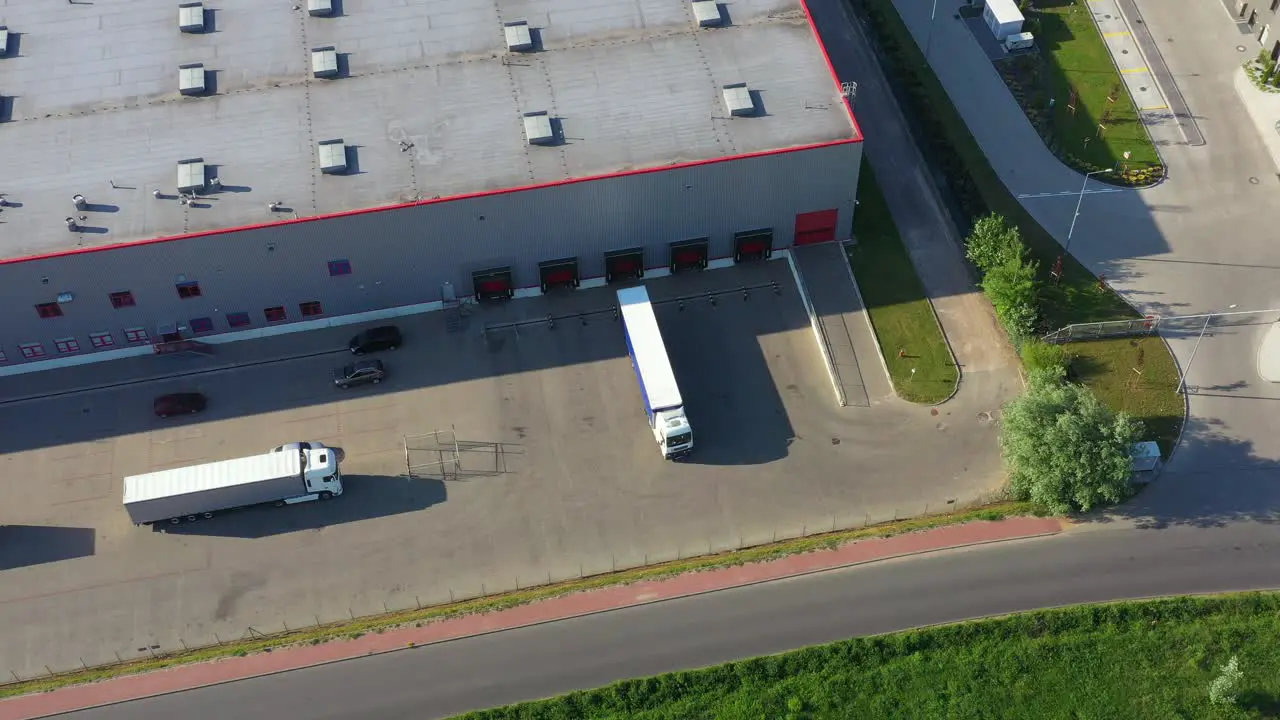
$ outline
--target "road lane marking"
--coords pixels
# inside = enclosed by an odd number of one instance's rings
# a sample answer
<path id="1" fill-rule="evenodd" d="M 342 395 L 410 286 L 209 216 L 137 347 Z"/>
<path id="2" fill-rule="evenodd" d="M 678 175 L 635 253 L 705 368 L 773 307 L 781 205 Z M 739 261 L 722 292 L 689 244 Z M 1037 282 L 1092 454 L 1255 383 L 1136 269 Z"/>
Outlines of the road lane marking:
<path id="1" fill-rule="evenodd" d="M 1149 72 L 1149 69 L 1145 67 L 1139 68 L 1133 68 L 1120 70 L 1124 74 L 1133 74 L 1140 73 Z"/>

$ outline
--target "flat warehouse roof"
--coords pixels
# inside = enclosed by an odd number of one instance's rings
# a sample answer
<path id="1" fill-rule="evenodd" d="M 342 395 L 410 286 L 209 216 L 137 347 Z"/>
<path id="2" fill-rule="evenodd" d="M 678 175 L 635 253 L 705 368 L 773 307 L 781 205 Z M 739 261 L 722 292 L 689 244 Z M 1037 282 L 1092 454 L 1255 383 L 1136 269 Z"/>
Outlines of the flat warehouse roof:
<path id="1" fill-rule="evenodd" d="M 304 1 L 210 0 L 197 12 L 168 2 L 11 3 L 0 20 L 21 37 L 17 55 L 0 59 L 4 177 L 0 259 L 217 230 L 790 148 L 861 139 L 799 0 L 741 0 L 721 5 L 721 26 L 703 27 L 689 0 L 345 0 L 333 16 L 311 16 Z"/>

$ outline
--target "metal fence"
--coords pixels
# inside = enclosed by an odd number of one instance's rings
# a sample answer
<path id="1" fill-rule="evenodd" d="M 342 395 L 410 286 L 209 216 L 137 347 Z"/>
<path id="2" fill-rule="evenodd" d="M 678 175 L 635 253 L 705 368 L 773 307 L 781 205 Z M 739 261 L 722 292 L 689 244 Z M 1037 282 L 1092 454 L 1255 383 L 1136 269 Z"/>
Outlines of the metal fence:
<path id="1" fill-rule="evenodd" d="M 424 622 L 408 614 L 413 611 L 598 576 L 751 548 L 768 544 L 863 528 L 900 520 L 940 515 L 997 501 L 1004 496 L 998 491 L 951 497 L 867 511 L 855 509 L 812 518 L 812 522 L 781 526 L 752 533 L 712 537 L 695 542 L 629 549 L 626 554 L 602 552 L 563 558 L 549 567 L 534 568 L 517 576 L 494 577 L 467 587 L 425 582 L 420 586 L 411 578 L 399 587 L 367 591 L 344 602 L 330 603 L 330 610 L 312 614 L 263 608 L 258 614 L 263 620 L 247 626 L 226 622 L 183 628 L 142 630 L 135 644 L 115 651 L 103 648 L 70 661 L 7 668 L 7 679 L 0 687 L 33 680 L 53 678 L 99 667 L 174 656 L 228 646 L 227 654 L 241 654 L 244 643 L 257 642 L 276 647 L 293 642 L 307 642 L 319 630 L 329 637 L 356 636 L 364 632 L 379 632 L 393 621 Z M 449 430 L 415 437 L 444 446 L 444 467 L 452 465 Z M 345 634 L 341 626 L 360 620 L 370 621 L 385 615 L 405 615 L 389 619 L 387 625 L 364 625 Z M 464 477 L 468 450 L 465 442 L 458 441 L 458 454 Z M 432 460 L 425 470 L 439 466 Z M 335 612 L 333 605 L 346 605 Z M 491 443 L 484 452 L 492 452 Z"/>
<path id="2" fill-rule="evenodd" d="M 1148 315 L 1141 318 L 1101 322 L 1072 324 L 1043 336 L 1043 341 L 1055 344 L 1112 338 L 1157 335 L 1172 338 L 1194 335 L 1216 328 L 1269 324 L 1280 321 L 1280 308 L 1260 310 L 1230 311 L 1217 313 L 1171 316 Z"/>

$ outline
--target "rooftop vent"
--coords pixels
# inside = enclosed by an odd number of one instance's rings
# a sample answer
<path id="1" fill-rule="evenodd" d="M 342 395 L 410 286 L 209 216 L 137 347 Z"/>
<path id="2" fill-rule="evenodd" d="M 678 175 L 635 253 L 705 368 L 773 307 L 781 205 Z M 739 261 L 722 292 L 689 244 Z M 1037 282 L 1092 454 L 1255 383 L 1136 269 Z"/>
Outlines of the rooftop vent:
<path id="1" fill-rule="evenodd" d="M 530 28 L 527 21 L 516 21 L 504 23 L 504 34 L 508 50 L 514 52 L 527 52 L 535 49 Z"/>
<path id="2" fill-rule="evenodd" d="M 348 167 L 346 157 L 346 147 L 342 139 L 323 140 L 318 143 L 318 156 L 321 172 L 325 174 L 336 174 L 345 172 Z"/>
<path id="3" fill-rule="evenodd" d="M 0 25 L 0 57 L 7 56 L 8 52 L 9 32 L 7 26 Z"/>
<path id="4" fill-rule="evenodd" d="M 551 123 L 551 119 L 546 111 L 524 113 L 523 122 L 526 136 L 530 145 L 548 145 L 554 143 L 555 135 Z"/>
<path id="5" fill-rule="evenodd" d="M 188 193 L 201 190 L 206 186 L 205 173 L 205 164 L 203 158 L 193 158 L 178 161 L 177 189 L 179 193 Z"/>
<path id="6" fill-rule="evenodd" d="M 729 111 L 732 116 L 750 116 L 756 113 L 755 105 L 750 91 L 746 83 L 736 83 L 722 86 L 724 100 Z"/>
<path id="7" fill-rule="evenodd" d="M 202 63 L 179 65 L 179 90 L 182 95 L 199 95 L 204 93 L 206 89 L 206 81 L 204 68 Z"/>
<path id="8" fill-rule="evenodd" d="M 695 0 L 691 5 L 695 19 L 700 27 L 712 27 L 719 26 L 724 22 L 719 4 L 713 0 Z"/>
<path id="9" fill-rule="evenodd" d="M 179 4 L 179 14 L 178 23 L 181 32 L 188 33 L 199 33 L 205 30 L 204 11 L 202 2 L 185 2 Z"/>
<path id="10" fill-rule="evenodd" d="M 313 48 L 311 57 L 313 73 L 316 78 L 332 78 L 338 76 L 338 63 L 336 49 L 333 45 L 324 47 Z"/>
<path id="11" fill-rule="evenodd" d="M 333 4 L 332 0 L 308 0 L 307 7 L 309 15 L 314 16 L 330 16 L 333 12 Z"/>

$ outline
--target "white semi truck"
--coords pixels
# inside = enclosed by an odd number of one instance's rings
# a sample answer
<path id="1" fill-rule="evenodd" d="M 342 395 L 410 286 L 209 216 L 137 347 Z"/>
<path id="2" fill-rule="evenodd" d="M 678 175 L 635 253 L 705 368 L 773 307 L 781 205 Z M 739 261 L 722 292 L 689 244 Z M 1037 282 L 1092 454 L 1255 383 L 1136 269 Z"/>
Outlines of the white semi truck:
<path id="1" fill-rule="evenodd" d="M 135 525 L 159 523 L 177 524 L 210 517 L 219 512 L 261 504 L 285 505 L 336 497 L 344 492 L 337 454 L 330 448 L 289 449 L 286 445 L 284 450 L 254 456 L 166 470 L 124 478 L 124 506 Z"/>
<path id="2" fill-rule="evenodd" d="M 639 286 L 618 290 L 617 295 L 629 355 L 639 381 L 651 430 L 665 458 L 674 459 L 688 455 L 693 449 L 693 434 L 685 412 L 682 399 L 646 288 Z"/>

